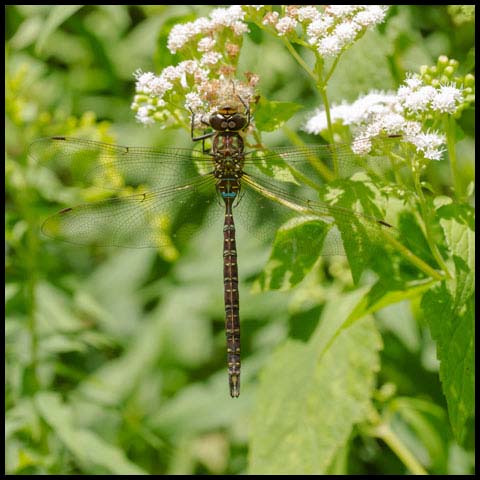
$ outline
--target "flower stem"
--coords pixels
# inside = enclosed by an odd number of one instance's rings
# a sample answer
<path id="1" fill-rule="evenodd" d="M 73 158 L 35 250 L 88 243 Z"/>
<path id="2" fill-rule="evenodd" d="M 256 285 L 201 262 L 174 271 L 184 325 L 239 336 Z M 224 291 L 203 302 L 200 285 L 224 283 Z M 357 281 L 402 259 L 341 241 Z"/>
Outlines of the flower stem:
<path id="1" fill-rule="evenodd" d="M 427 275 L 434 279 L 439 281 L 444 280 L 444 276 L 443 276 L 420 258 L 418 257 L 408 249 L 404 245 L 391 235 L 386 232 L 382 230 L 382 234 L 386 241 L 392 245 L 401 255 Z"/>
<path id="2" fill-rule="evenodd" d="M 432 253 L 435 259 L 444 272 L 447 278 L 451 278 L 451 274 L 440 253 L 437 246 L 434 242 L 432 236 L 429 219 L 429 210 L 421 187 L 418 170 L 414 170 L 413 175 L 415 188 L 419 201 L 421 214 L 425 228 L 426 239 Z"/>
<path id="3" fill-rule="evenodd" d="M 341 52 L 335 59 L 329 71 L 325 77 L 324 79 L 324 83 L 327 84 L 335 69 L 338 63 L 341 56 Z"/>
<path id="4" fill-rule="evenodd" d="M 328 132 L 328 140 L 330 144 L 334 145 L 334 134 L 328 97 L 327 92 L 327 84 L 338 62 L 338 57 L 333 63 L 327 75 L 325 77 L 323 74 L 324 60 L 316 53 L 316 76 L 318 77 L 317 86 L 324 105 Z M 338 161 L 336 149 L 332 147 L 332 155 L 334 176 L 338 178 Z"/>
<path id="5" fill-rule="evenodd" d="M 333 146 L 334 142 L 334 137 L 333 128 L 331 120 L 330 109 L 328 98 L 326 91 L 326 84 L 320 80 L 317 84 L 324 105 L 329 135 L 329 141 Z M 338 177 L 338 160 L 335 148 L 332 148 L 332 155 L 334 175 L 336 177 Z"/>
<path id="6" fill-rule="evenodd" d="M 317 83 L 319 79 L 318 78 L 314 71 L 313 72 L 310 68 L 302 58 L 291 44 L 285 37 L 284 39 L 284 43 L 287 48 L 292 55 L 299 64 L 313 80 Z"/>
<path id="7" fill-rule="evenodd" d="M 375 427 L 374 431 L 377 437 L 383 440 L 409 470 L 412 473 L 416 475 L 428 475 L 428 473 L 418 461 L 412 453 L 400 439 L 391 429 L 387 423 L 383 422 Z"/>
<path id="8" fill-rule="evenodd" d="M 455 132 L 456 128 L 455 123 L 455 119 L 450 115 L 446 115 L 444 118 L 444 128 L 446 133 L 447 139 L 447 146 L 450 166 L 452 178 L 454 189 L 454 193 L 457 198 L 462 196 L 461 185 L 458 173 L 457 159 L 455 147 Z"/>
<path id="9" fill-rule="evenodd" d="M 329 136 L 328 142 L 334 145 L 334 137 L 333 128 L 331 120 L 330 109 L 329 103 L 326 91 L 327 83 L 334 71 L 340 57 L 336 58 L 324 80 L 322 77 L 322 72 L 314 71 L 310 68 L 294 48 L 288 40 L 284 38 L 284 43 L 289 51 L 302 68 L 304 69 L 315 82 L 318 89 L 324 105 L 327 121 Z M 333 149 L 332 152 L 334 175 L 336 178 L 338 175 L 338 161 L 335 149 Z M 318 62 L 319 58 L 317 54 L 317 65 L 323 65 L 323 62 Z"/>
<path id="10" fill-rule="evenodd" d="M 322 177 L 328 182 L 333 180 L 334 176 L 330 169 L 323 163 L 321 159 L 311 153 L 306 153 L 307 158 L 312 167 L 316 169 Z M 286 135 L 291 141 L 295 145 L 304 148 L 305 144 L 297 134 L 285 125 L 282 128 Z"/>

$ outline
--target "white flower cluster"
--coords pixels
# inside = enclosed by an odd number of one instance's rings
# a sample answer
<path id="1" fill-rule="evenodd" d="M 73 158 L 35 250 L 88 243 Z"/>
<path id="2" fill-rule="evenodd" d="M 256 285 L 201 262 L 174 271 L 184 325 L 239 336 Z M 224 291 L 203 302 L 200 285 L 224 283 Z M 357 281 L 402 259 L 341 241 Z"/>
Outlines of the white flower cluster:
<path id="1" fill-rule="evenodd" d="M 362 150 L 355 153 L 367 154 L 372 143 L 367 140 L 384 135 L 402 135 L 404 140 L 414 145 L 419 153 L 429 160 L 440 160 L 444 151 L 445 136 L 432 132 L 422 132 L 423 121 L 427 118 L 444 114 L 454 114 L 460 109 L 464 99 L 464 94 L 463 90 L 453 85 L 440 85 L 436 87 L 424 84 L 420 76 L 414 75 L 407 78 L 404 85 L 400 86 L 397 92 L 383 92 L 373 91 L 361 97 L 351 104 L 345 102 L 331 107 L 330 114 L 332 123 L 339 123 L 346 126 L 351 126 L 355 132 L 356 139 L 365 139 L 358 143 Z M 327 129 L 326 110 L 320 109 L 308 120 L 304 128 L 306 132 L 318 134 Z"/>
<path id="2" fill-rule="evenodd" d="M 144 72 L 137 70 L 134 75 L 136 79 L 136 94 L 132 104 L 132 108 L 136 113 L 136 119 L 140 122 L 147 125 L 155 122 L 154 116 L 156 112 L 160 112 L 162 107 L 166 106 L 168 94 L 179 88 L 190 89 L 194 84 L 198 84 L 208 80 L 209 71 L 201 66 L 197 60 L 190 60 L 182 62 L 176 66 L 170 66 L 165 68 L 158 76 L 151 72 Z"/>
<path id="3" fill-rule="evenodd" d="M 136 81 L 136 94 L 131 107 L 136 113 L 136 120 L 145 125 L 149 125 L 161 120 L 164 126 L 173 121 L 171 113 L 172 108 L 177 109 L 176 99 L 177 94 L 182 92 L 185 99 L 184 106 L 195 113 L 199 122 L 203 115 L 211 113 L 221 104 L 225 102 L 240 109 L 254 100 L 255 87 L 259 79 L 257 75 L 249 74 L 247 83 L 229 80 L 227 78 L 213 79 L 209 78 L 209 71 L 201 67 L 200 62 L 193 60 L 181 62 L 177 67 L 169 66 L 158 76 L 150 72 L 143 72 L 139 70 L 135 73 Z M 202 127 L 201 122 L 196 127 Z"/>
<path id="4" fill-rule="evenodd" d="M 276 12 L 268 12 L 263 19 L 263 24 L 274 26 L 280 37 L 296 31 L 297 27 L 301 27 L 306 33 L 308 43 L 317 49 L 318 53 L 324 57 L 333 57 L 339 55 L 344 49 L 350 45 L 366 30 L 384 21 L 389 6 L 377 5 L 328 5 L 321 10 L 315 6 L 289 6 L 286 10 L 286 15 L 282 17 Z"/>
<path id="5" fill-rule="evenodd" d="M 405 80 L 405 84 L 398 89 L 397 95 L 401 104 L 408 113 L 418 113 L 425 112 L 429 110 L 433 112 L 454 114 L 463 101 L 464 97 L 463 91 L 453 84 L 447 85 L 440 85 L 437 89 L 431 85 L 425 85 L 419 75 L 412 75 Z"/>
<path id="6" fill-rule="evenodd" d="M 218 8 L 213 10 L 210 14 L 209 18 L 202 17 L 194 21 L 175 25 L 170 32 L 167 44 L 168 49 L 173 53 L 184 48 L 186 44 L 201 37 L 198 43 L 198 49 L 201 51 L 207 51 L 211 49 L 216 42 L 210 43 L 210 48 L 207 48 L 208 42 L 207 38 L 213 39 L 214 34 L 226 28 L 231 29 L 234 34 L 239 36 L 248 31 L 248 26 L 243 20 L 245 16 L 245 12 L 240 5 L 233 5 L 228 8 Z"/>
<path id="7" fill-rule="evenodd" d="M 223 94 L 215 92 L 216 79 L 229 85 L 230 93 L 229 101 L 234 103 L 239 95 L 246 102 L 252 101 L 255 84 L 259 79 L 251 75 L 246 84 L 239 82 L 232 86 L 242 39 L 241 35 L 249 30 L 244 20 L 245 16 L 252 12 L 262 16 L 259 12 L 264 6 L 250 6 L 234 5 L 227 8 L 215 8 L 208 17 L 202 17 L 192 22 L 176 25 L 171 29 L 167 45 L 172 54 L 188 47 L 189 54 L 193 53 L 193 58 L 182 62 L 175 66 L 168 66 L 158 75 L 148 72 L 137 71 L 135 75 L 136 81 L 136 94 L 131 108 L 136 112 L 136 119 L 144 124 L 151 124 L 157 121 L 164 123 L 179 121 L 178 109 L 179 103 L 184 103 L 185 107 L 196 113 L 198 118 L 207 113 L 213 106 L 226 101 Z M 246 91 L 242 92 L 242 85 L 246 85 Z M 172 116 L 174 109 L 178 112 Z"/>

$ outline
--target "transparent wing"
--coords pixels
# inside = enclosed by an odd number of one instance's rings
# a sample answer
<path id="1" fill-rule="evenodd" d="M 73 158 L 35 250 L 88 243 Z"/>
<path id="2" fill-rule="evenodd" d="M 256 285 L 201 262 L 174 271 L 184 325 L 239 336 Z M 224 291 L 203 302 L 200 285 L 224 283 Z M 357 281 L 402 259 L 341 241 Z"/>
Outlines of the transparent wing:
<path id="1" fill-rule="evenodd" d="M 80 179 L 86 183 L 121 191 L 127 186 L 137 187 L 138 194 L 118 197 L 65 209 L 48 219 L 42 229 L 47 235 L 73 243 L 126 246 L 133 247 L 161 246 L 167 243 L 168 232 L 176 230 L 186 232 L 212 203 L 221 203 L 215 192 L 215 178 L 210 175 L 198 175 L 199 170 L 204 174 L 213 168 L 212 157 L 190 149 L 127 147 L 68 137 L 51 137 L 37 140 L 30 145 L 29 153 L 34 159 L 53 162 L 65 181 Z M 365 147 L 366 140 L 358 140 L 354 144 L 314 145 L 302 147 L 281 147 L 246 153 L 242 197 L 237 203 L 237 215 L 250 231 L 261 238 L 270 237 L 279 225 L 295 216 L 315 216 L 331 223 L 342 234 L 343 242 L 338 238 L 328 241 L 326 251 L 331 254 L 342 254 L 348 228 L 343 228 L 343 224 L 350 224 L 354 236 L 355 228 L 372 239 L 379 238 L 379 229 L 388 227 L 376 218 L 319 202 L 314 195 L 306 195 L 307 189 L 292 190 L 290 186 L 267 175 L 280 161 L 292 165 L 297 169 L 312 169 L 312 159 L 332 160 L 335 156 L 340 165 L 351 167 L 359 158 L 351 152 Z M 399 138 L 387 137 L 380 141 L 380 151 L 388 150 L 398 144 Z"/>
<path id="2" fill-rule="evenodd" d="M 121 196 L 64 209 L 46 220 L 42 227 L 43 233 L 52 238 L 76 244 L 94 244 L 104 246 L 115 246 L 139 248 L 170 246 L 171 236 L 186 235 L 199 223 L 210 205 L 217 201 L 214 176 L 202 176 L 186 184 L 128 196 Z"/>
<path id="3" fill-rule="evenodd" d="M 392 167 L 392 153 L 399 152 L 405 145 L 403 136 L 385 136 L 373 140 L 369 138 L 359 139 L 351 143 L 307 145 L 299 147 L 276 147 L 254 150 L 247 154 L 245 161 L 245 167 L 255 166 L 265 173 L 283 164 L 289 165 L 306 175 L 319 174 L 328 180 L 328 175 L 334 171 L 334 164 L 336 163 L 340 175 L 347 176 L 362 168 L 366 168 L 383 171 Z M 361 152 L 369 152 L 364 154 Z"/>
<path id="4" fill-rule="evenodd" d="M 290 191 L 287 184 L 272 179 L 246 174 L 242 178 L 242 188 L 241 195 L 234 211 L 234 217 L 257 237 L 271 240 L 279 226 L 295 218 L 313 219 L 329 224 L 330 233 L 325 240 L 322 251 L 317 253 L 324 255 L 347 255 L 351 258 L 360 255 L 369 256 L 382 245 L 382 237 L 385 232 L 393 233 L 397 230 L 379 217 L 367 215 L 362 212 L 325 203 L 314 199 L 316 194 L 305 189 L 295 189 L 292 185 Z"/>
<path id="5" fill-rule="evenodd" d="M 183 182 L 187 179 L 198 175 L 198 166 L 204 174 L 213 168 L 212 156 L 204 155 L 195 150 L 175 148 L 157 148 L 131 147 L 115 145 L 83 139 L 59 136 L 38 139 L 29 146 L 29 155 L 38 162 L 46 162 L 59 173 L 65 183 L 92 185 L 115 190 L 128 186 L 136 187 L 143 186 L 146 190 Z"/>
<path id="6" fill-rule="evenodd" d="M 58 136 L 35 140 L 29 147 L 29 155 L 37 161 L 48 162 L 59 174 L 65 183 L 78 183 L 116 190 L 120 190 L 126 186 L 143 187 L 147 190 L 182 183 L 200 173 L 204 174 L 213 169 L 213 160 L 211 155 L 203 154 L 197 150 L 174 148 L 154 148 L 121 146 L 71 137 Z M 398 136 L 376 138 L 372 153 L 366 157 L 353 152 L 371 150 L 371 139 L 359 139 L 354 142 L 341 144 L 307 145 L 300 147 L 276 147 L 267 149 L 261 148 L 245 154 L 245 169 L 257 167 L 261 172 L 275 178 L 278 168 L 291 167 L 305 176 L 312 179 L 318 174 L 325 179 L 333 169 L 334 161 L 341 175 L 346 176 L 361 168 L 389 168 L 391 159 L 385 155 L 400 148 L 402 137 Z"/>

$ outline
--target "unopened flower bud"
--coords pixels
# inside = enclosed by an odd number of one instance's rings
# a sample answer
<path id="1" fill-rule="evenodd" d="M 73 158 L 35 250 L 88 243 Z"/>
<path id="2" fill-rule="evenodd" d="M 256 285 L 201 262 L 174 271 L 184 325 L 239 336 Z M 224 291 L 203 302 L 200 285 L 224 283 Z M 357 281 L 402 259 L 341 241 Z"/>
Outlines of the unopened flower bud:
<path id="1" fill-rule="evenodd" d="M 469 87 L 473 87 L 475 82 L 475 78 L 474 75 L 470 74 L 466 74 L 464 78 L 464 84 Z"/>
<path id="2" fill-rule="evenodd" d="M 440 67 L 444 67 L 448 65 L 449 64 L 449 60 L 447 56 L 443 55 L 442 55 L 438 57 L 437 65 Z"/>
<path id="3" fill-rule="evenodd" d="M 454 74 L 455 70 L 452 66 L 447 66 L 444 70 L 445 77 L 446 76 L 450 78 Z"/>

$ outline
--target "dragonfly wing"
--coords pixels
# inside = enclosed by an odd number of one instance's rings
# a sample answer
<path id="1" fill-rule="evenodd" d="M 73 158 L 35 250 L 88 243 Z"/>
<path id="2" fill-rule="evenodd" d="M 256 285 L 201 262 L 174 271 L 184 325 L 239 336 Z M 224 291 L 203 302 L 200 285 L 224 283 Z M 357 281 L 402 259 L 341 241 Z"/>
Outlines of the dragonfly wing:
<path id="1" fill-rule="evenodd" d="M 197 151 L 186 149 L 130 147 L 115 145 L 84 139 L 58 136 L 38 139 L 29 146 L 29 156 L 39 162 L 47 163 L 52 169 L 56 171 L 65 183 L 72 184 L 92 185 L 113 190 L 120 190 L 126 186 L 135 187 L 143 187 L 147 190 L 182 183 L 187 179 L 198 175 L 197 167 L 204 167 L 202 173 L 213 168 L 212 158 L 201 154 Z"/>
<path id="2" fill-rule="evenodd" d="M 75 244 L 94 244 L 104 246 L 116 246 L 137 248 L 170 246 L 172 237 L 179 232 L 186 234 L 194 228 L 202 214 L 215 200 L 215 179 L 210 176 L 198 177 L 195 181 L 174 187 L 169 187 L 155 191 L 126 196 L 121 196 L 64 209 L 46 220 L 42 227 L 43 233 L 50 237 Z"/>
<path id="3" fill-rule="evenodd" d="M 315 195 L 312 191 L 309 197 L 304 191 L 295 193 L 293 186 L 291 191 L 287 190 L 288 186 L 284 183 L 270 179 L 245 175 L 242 179 L 242 187 L 244 194 L 241 202 L 245 201 L 245 205 L 239 204 L 237 216 L 243 219 L 247 227 L 252 224 L 248 211 L 263 212 L 265 223 L 270 218 L 275 218 L 286 223 L 294 218 L 298 221 L 317 221 L 327 226 L 328 232 L 325 238 L 319 255 L 347 255 L 350 261 L 358 257 L 369 257 L 380 249 L 382 244 L 382 236 L 386 232 L 391 232 L 396 230 L 381 219 L 366 215 L 360 212 L 325 203 L 314 199 Z M 253 232 L 258 224 L 265 226 L 260 219 L 253 227 Z M 318 243 L 318 239 L 312 238 L 312 244 Z M 252 205 L 258 205 L 254 211 Z M 315 230 L 312 230 L 312 235 L 316 235 Z"/>
<path id="4" fill-rule="evenodd" d="M 298 147 L 276 147 L 265 149 L 260 149 L 250 152 L 245 161 L 246 167 L 255 166 L 262 172 L 274 176 L 275 172 L 282 168 L 291 167 L 292 173 L 296 171 L 311 178 L 319 178 L 325 180 L 330 180 L 333 174 L 335 162 L 337 165 L 339 174 L 344 177 L 350 176 L 357 171 L 366 168 L 377 173 L 382 173 L 392 168 L 392 153 L 398 153 L 405 145 L 401 136 L 385 136 L 374 139 L 368 138 L 358 139 L 352 143 L 322 144 L 305 145 Z"/>

